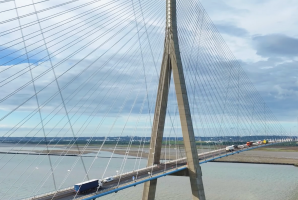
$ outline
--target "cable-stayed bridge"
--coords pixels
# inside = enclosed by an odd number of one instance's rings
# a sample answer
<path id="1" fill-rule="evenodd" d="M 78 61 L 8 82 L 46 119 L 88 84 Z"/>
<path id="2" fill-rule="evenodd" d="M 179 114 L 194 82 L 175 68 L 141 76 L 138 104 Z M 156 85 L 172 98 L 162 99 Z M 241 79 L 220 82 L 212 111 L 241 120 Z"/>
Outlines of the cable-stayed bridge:
<path id="1" fill-rule="evenodd" d="M 291 141 L 292 137 L 288 135 L 279 123 L 229 49 L 199 1 L 195 0 L 186 1 L 178 0 L 154 1 L 131 0 L 55 1 L 35 1 L 8 0 L 0 2 L 1 8 L 0 34 L 1 40 L 0 59 L 1 109 L 0 124 L 1 132 L 0 179 L 4 189 L 0 194 L 6 199 L 92 199 L 140 184 L 144 184 L 143 199 L 154 199 L 158 178 L 168 175 L 189 176 L 193 199 L 205 199 L 201 168 L 200 164 L 237 153 L 257 148 Z M 73 184 L 93 179 L 101 180 L 112 175 L 114 180 L 84 194 L 73 191 Z M 250 147 L 245 145 L 248 137 L 250 141 L 266 140 L 265 144 Z M 227 153 L 225 146 L 240 145 L 240 149 Z M 128 160 L 132 151 L 136 151 L 131 164 Z M 116 161 L 115 154 L 124 155 Z M 124 142 L 120 139 L 124 136 L 129 139 Z M 210 138 L 211 142 L 206 142 L 203 138 Z M 68 158 L 68 154 L 74 154 L 73 158 Z M 107 154 L 104 159 L 99 155 Z M 34 140 L 41 136 L 42 140 Z M 81 138 L 87 138 L 83 143 Z M 96 140 L 99 136 L 104 139 Z"/>

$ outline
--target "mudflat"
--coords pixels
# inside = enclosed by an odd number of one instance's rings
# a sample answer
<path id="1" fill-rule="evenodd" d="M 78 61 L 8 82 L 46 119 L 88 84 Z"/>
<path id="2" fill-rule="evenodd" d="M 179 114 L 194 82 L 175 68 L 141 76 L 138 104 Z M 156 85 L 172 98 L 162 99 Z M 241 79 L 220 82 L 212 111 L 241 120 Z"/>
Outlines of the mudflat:
<path id="1" fill-rule="evenodd" d="M 281 147 L 276 146 L 272 147 L 260 148 L 259 149 L 248 151 L 243 152 L 240 154 L 236 154 L 216 160 L 216 161 L 213 162 L 224 162 L 245 163 L 250 163 L 271 164 L 283 164 L 294 165 L 298 165 L 298 147 Z"/>
<path id="2" fill-rule="evenodd" d="M 222 162 L 245 163 L 268 164 L 281 164 L 294 165 L 298 165 L 298 147 L 284 147 L 275 146 L 271 147 L 266 147 L 248 151 L 243 152 L 239 154 L 235 154 L 213 161 L 216 162 Z M 132 148 L 128 151 L 125 149 L 120 147 L 116 149 L 104 149 L 104 151 L 113 152 L 116 154 L 124 155 L 126 154 L 130 156 L 142 157 L 147 158 L 149 150 L 148 148 L 144 148 L 143 151 L 138 151 L 138 148 Z M 185 153 L 183 147 L 179 149 L 178 154 L 174 148 L 168 149 L 167 150 L 163 149 L 161 155 L 161 159 L 168 159 L 172 160 L 178 158 L 184 157 Z M 210 149 L 198 149 L 198 152 L 208 151 Z"/>
<path id="3" fill-rule="evenodd" d="M 283 146 L 272 146 L 268 147 L 265 147 L 243 152 L 239 154 L 232 155 L 213 161 L 214 162 L 222 162 L 245 163 L 273 164 L 281 164 L 294 165 L 298 166 L 298 146 L 285 147 Z M 31 145 L 26 145 L 26 149 L 15 148 L 12 152 L 25 153 L 30 152 L 40 154 L 45 154 L 49 153 L 52 155 L 75 155 L 93 153 L 97 153 L 101 147 L 101 151 L 109 152 L 120 155 L 126 155 L 136 157 L 148 158 L 149 150 L 149 146 L 145 146 L 140 148 L 138 145 L 133 145 L 128 149 L 126 145 L 120 145 L 116 147 L 112 145 L 105 145 L 102 147 L 95 145 L 89 146 L 85 149 L 84 146 L 79 146 L 79 151 L 75 145 L 69 148 L 65 145 L 54 146 L 48 145 L 49 151 L 45 150 L 45 145 L 37 145 L 43 149 L 37 149 Z M 176 160 L 174 159 L 185 157 L 184 147 L 181 145 L 176 152 L 176 148 L 162 148 L 161 159 L 164 160 Z M 199 153 L 208 151 L 213 150 L 208 148 L 198 148 Z M 216 148 L 224 148 L 222 145 Z"/>

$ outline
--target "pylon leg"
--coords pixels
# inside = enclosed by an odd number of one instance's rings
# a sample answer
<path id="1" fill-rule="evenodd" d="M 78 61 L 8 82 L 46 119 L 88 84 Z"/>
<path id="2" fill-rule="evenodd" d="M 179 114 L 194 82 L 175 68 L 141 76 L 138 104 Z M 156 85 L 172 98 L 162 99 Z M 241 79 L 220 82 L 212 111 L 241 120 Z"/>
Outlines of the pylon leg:
<path id="1" fill-rule="evenodd" d="M 155 164 L 159 164 L 162 144 L 163 135 L 166 113 L 168 96 L 170 83 L 171 73 L 171 69 L 169 65 L 169 58 L 167 51 L 169 51 L 165 50 L 163 58 L 158 89 L 154 118 L 151 137 L 149 154 L 148 157 L 147 167 L 153 166 Z M 156 188 L 157 180 L 153 180 L 145 183 L 144 186 L 143 196 L 142 200 L 154 200 Z"/>
<path id="2" fill-rule="evenodd" d="M 186 154 L 190 180 L 193 198 L 193 200 L 205 200 L 204 188 L 203 185 L 201 168 L 199 164 L 198 152 L 197 151 L 194 133 L 189 105 L 184 76 L 180 55 L 177 51 L 179 52 L 179 48 L 172 49 L 176 52 L 171 54 L 171 64 L 173 72 L 173 75 L 176 93 L 179 112 L 184 144 Z"/>
<path id="3" fill-rule="evenodd" d="M 157 179 L 156 179 L 149 181 L 144 184 L 144 187 L 142 200 L 154 200 L 155 198 L 156 189 L 157 183 Z"/>

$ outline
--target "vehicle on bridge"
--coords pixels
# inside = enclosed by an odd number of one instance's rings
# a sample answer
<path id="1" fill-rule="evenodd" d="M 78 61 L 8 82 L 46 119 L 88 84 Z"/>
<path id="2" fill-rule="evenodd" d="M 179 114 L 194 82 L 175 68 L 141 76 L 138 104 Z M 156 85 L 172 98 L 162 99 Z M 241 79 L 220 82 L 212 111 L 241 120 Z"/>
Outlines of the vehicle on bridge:
<path id="1" fill-rule="evenodd" d="M 242 149 L 246 146 L 243 145 L 236 145 L 238 149 Z"/>
<path id="2" fill-rule="evenodd" d="M 233 149 L 241 149 L 245 147 L 242 145 L 231 145 L 235 148 Z"/>
<path id="3" fill-rule="evenodd" d="M 102 183 L 97 179 L 93 179 L 91 180 L 75 184 L 74 187 L 75 192 L 82 194 L 90 192 L 98 188 L 101 188 L 102 187 Z"/>
<path id="4" fill-rule="evenodd" d="M 259 140 L 255 143 L 259 143 L 257 144 L 259 145 L 263 144 L 263 141 Z"/>
<path id="5" fill-rule="evenodd" d="M 235 150 L 234 146 L 233 145 L 231 146 L 227 146 L 226 148 L 226 152 L 231 152 Z"/>
<path id="6" fill-rule="evenodd" d="M 253 144 L 253 142 L 248 142 L 245 144 L 249 147 L 251 147 Z"/>
<path id="7" fill-rule="evenodd" d="M 103 183 L 107 183 L 113 181 L 114 180 L 113 177 L 109 177 L 102 180 Z"/>

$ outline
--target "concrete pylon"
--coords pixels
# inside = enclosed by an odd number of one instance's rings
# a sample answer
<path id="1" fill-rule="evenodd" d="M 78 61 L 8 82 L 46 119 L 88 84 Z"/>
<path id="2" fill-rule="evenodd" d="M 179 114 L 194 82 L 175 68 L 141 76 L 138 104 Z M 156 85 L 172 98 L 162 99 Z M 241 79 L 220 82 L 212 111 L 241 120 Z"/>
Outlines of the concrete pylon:
<path id="1" fill-rule="evenodd" d="M 150 144 L 150 149 L 148 159 L 147 167 L 149 167 L 160 163 L 160 159 L 163 135 L 166 113 L 169 89 L 171 74 L 173 70 L 173 76 L 181 124 L 187 161 L 188 167 L 188 173 L 190 178 L 193 200 L 205 200 L 205 196 L 202 178 L 202 174 L 197 151 L 193 127 L 189 105 L 183 70 L 179 48 L 177 31 L 176 10 L 176 0 L 166 0 L 166 33 L 163 58 L 160 75 L 154 118 Z M 154 200 L 156 191 L 157 179 L 144 183 L 143 200 Z"/>

